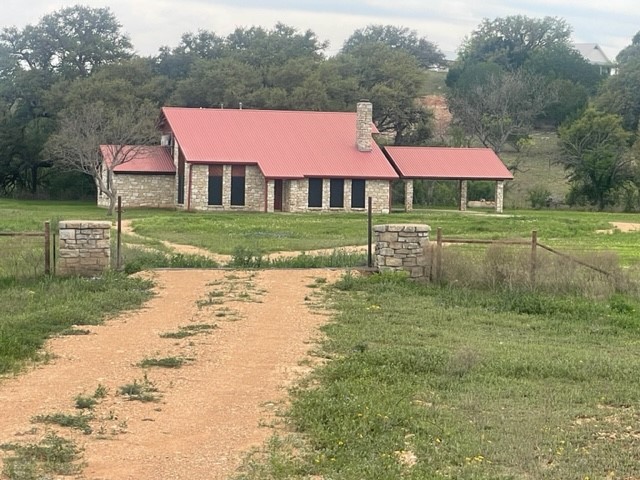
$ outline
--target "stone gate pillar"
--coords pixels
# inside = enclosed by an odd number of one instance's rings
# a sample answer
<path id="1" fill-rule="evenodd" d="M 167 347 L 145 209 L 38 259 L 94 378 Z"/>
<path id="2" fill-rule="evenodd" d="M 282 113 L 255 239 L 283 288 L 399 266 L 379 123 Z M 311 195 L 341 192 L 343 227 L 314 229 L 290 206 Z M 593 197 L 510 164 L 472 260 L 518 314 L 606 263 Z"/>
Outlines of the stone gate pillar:
<path id="1" fill-rule="evenodd" d="M 420 278 L 426 275 L 425 269 L 427 262 L 425 251 L 429 241 L 430 226 L 419 224 L 400 224 L 396 225 L 374 225 L 375 240 L 376 244 L 375 255 L 376 265 L 379 271 L 407 271 L 412 278 Z"/>
<path id="2" fill-rule="evenodd" d="M 110 240 L 111 222 L 105 221 L 60 221 L 59 226 L 59 249 L 57 273 L 61 275 L 97 276 L 110 268 Z"/>

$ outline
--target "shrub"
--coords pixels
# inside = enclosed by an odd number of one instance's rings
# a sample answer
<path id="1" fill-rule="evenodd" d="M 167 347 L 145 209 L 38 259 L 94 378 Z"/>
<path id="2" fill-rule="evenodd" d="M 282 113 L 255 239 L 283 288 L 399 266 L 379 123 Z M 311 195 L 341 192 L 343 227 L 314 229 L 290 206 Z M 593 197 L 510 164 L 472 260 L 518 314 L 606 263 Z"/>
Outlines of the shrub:
<path id="1" fill-rule="evenodd" d="M 551 196 L 550 191 L 544 187 L 538 185 L 528 190 L 528 199 L 530 203 L 532 208 L 536 209 L 540 209 L 544 207 L 548 207 Z"/>

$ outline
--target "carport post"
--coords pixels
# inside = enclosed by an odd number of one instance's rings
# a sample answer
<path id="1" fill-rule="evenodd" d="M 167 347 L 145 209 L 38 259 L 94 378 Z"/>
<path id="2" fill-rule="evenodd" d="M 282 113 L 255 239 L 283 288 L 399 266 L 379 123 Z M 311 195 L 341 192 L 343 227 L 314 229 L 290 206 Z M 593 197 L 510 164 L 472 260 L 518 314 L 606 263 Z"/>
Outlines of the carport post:
<path id="1" fill-rule="evenodd" d="M 468 185 L 466 180 L 460 180 L 459 183 L 459 197 L 460 201 L 459 210 L 462 211 L 466 211 L 467 207 L 467 197 L 468 199 L 467 189 Z"/>

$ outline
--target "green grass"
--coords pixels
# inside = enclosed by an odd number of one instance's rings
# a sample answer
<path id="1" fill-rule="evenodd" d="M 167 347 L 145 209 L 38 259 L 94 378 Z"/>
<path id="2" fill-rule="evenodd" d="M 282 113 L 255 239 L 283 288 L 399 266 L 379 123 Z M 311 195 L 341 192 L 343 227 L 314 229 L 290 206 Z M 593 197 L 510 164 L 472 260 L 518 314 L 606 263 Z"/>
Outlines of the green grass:
<path id="1" fill-rule="evenodd" d="M 263 452 L 247 462 L 240 478 L 304 479 L 313 478 L 503 479 L 634 478 L 640 476 L 640 446 L 636 439 L 637 419 L 640 414 L 636 380 L 640 362 L 635 348 L 640 331 L 640 300 L 621 294 L 595 300 L 581 296 L 524 291 L 478 290 L 415 284 L 395 274 L 365 278 L 347 277 L 333 294 L 333 305 L 340 314 L 325 330 L 328 339 L 318 354 L 331 360 L 294 391 L 288 418 L 295 435 L 271 442 Z"/>
<path id="2" fill-rule="evenodd" d="M 193 325 L 181 327 L 176 331 L 169 332 L 165 332 L 159 335 L 161 338 L 180 339 L 198 335 L 202 333 L 208 333 L 213 330 L 218 328 L 218 326 L 214 324 L 195 324 Z"/>
<path id="3" fill-rule="evenodd" d="M 426 69 L 423 73 L 424 82 L 420 92 L 420 96 L 429 95 L 444 95 L 448 89 L 445 83 L 447 72 L 438 72 L 427 70 Z"/>
<path id="4" fill-rule="evenodd" d="M 79 473 L 81 469 L 81 451 L 74 443 L 51 432 L 37 443 L 25 444 L 10 443 L 0 445 L 0 449 L 12 453 L 10 456 L 4 458 L 4 464 L 2 472 L 9 480 L 32 480 L 52 478 L 50 474 L 67 476 Z"/>
<path id="5" fill-rule="evenodd" d="M 118 393 L 123 396 L 132 401 L 149 402 L 156 402 L 160 400 L 160 396 L 157 388 L 154 383 L 149 380 L 145 374 L 144 378 L 139 381 L 136 379 L 131 383 L 123 385 L 118 388 Z"/>
<path id="6" fill-rule="evenodd" d="M 161 358 L 146 358 L 140 362 L 139 362 L 138 366 L 145 368 L 155 367 L 175 369 L 180 368 L 186 363 L 186 359 L 179 357 L 165 357 Z"/>
<path id="7" fill-rule="evenodd" d="M 73 415 L 60 412 L 56 413 L 36 416 L 32 418 L 32 422 L 56 425 L 63 427 L 81 430 L 83 433 L 88 434 L 92 433 L 92 429 L 89 422 L 95 418 L 90 414 L 83 414 L 81 413 Z"/>
<path id="8" fill-rule="evenodd" d="M 137 307 L 150 297 L 151 282 L 145 280 L 127 277 L 119 274 L 109 274 L 99 279 L 61 278 L 43 278 L 31 280 L 0 279 L 0 360 L 0 374 L 18 371 L 23 365 L 25 361 L 38 360 L 45 340 L 57 334 L 67 332 L 73 325 L 93 325 L 101 323 L 105 318 L 123 310 Z"/>

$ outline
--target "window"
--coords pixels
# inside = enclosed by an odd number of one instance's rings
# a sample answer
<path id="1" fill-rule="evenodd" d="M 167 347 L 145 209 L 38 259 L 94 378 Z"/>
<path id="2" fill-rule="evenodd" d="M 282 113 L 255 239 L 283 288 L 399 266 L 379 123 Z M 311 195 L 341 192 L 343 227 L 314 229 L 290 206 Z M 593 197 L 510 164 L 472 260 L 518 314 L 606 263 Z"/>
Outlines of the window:
<path id="1" fill-rule="evenodd" d="M 222 194 L 223 172 L 223 165 L 209 165 L 208 190 L 208 205 L 222 205 Z"/>
<path id="2" fill-rule="evenodd" d="M 330 179 L 330 208 L 344 208 L 344 179 Z"/>
<path id="3" fill-rule="evenodd" d="M 351 196 L 351 208 L 365 208 L 365 187 L 366 181 L 362 179 L 353 179 L 351 182 L 352 189 Z"/>
<path id="4" fill-rule="evenodd" d="M 245 206 L 245 171 L 246 169 L 244 165 L 232 165 L 231 170 L 231 206 Z"/>
<path id="5" fill-rule="evenodd" d="M 308 188 L 308 207 L 312 208 L 315 207 L 322 207 L 323 193 L 323 179 L 315 178 L 310 178 L 308 181 L 309 190 Z"/>
<path id="6" fill-rule="evenodd" d="M 184 157 L 180 151 L 180 153 L 178 164 L 178 181 L 177 202 L 180 206 L 184 204 L 184 198 L 185 176 L 185 161 Z"/>

